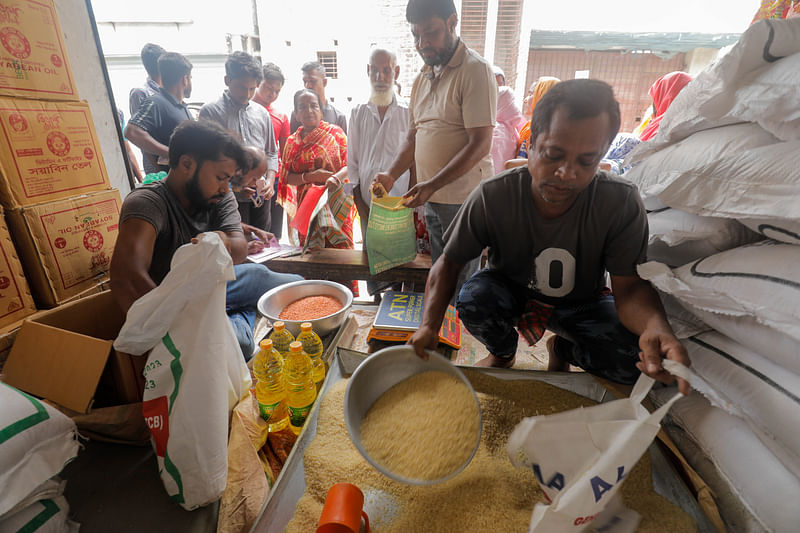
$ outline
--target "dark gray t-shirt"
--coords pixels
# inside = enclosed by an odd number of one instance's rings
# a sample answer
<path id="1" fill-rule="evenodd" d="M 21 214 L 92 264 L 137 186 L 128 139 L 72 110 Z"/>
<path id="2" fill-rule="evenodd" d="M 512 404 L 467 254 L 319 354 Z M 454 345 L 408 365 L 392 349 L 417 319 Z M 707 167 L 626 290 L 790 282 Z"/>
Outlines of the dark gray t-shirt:
<path id="1" fill-rule="evenodd" d="M 462 264 L 478 256 L 484 247 L 488 247 L 488 266 L 503 273 L 514 282 L 535 292 L 537 298 L 550 303 L 561 301 L 584 301 L 595 297 L 604 285 L 604 272 L 623 276 L 636 275 L 636 265 L 644 261 L 648 237 L 646 212 L 635 185 L 601 171 L 580 194 L 568 211 L 556 219 L 546 219 L 540 216 L 534 202 L 531 190 L 531 175 L 526 167 L 517 167 L 483 182 L 470 194 L 445 234 L 445 253 L 449 259 Z"/>
<path id="2" fill-rule="evenodd" d="M 177 198 L 164 181 L 159 181 L 133 190 L 126 196 L 121 209 L 120 224 L 133 217 L 149 222 L 155 229 L 157 234 L 149 274 L 155 283 L 159 285 L 169 271 L 173 254 L 179 247 L 190 242 L 197 234 L 212 231 L 220 231 L 225 232 L 242 231 L 241 220 L 233 193 L 229 193 L 208 211 L 197 212 L 193 217 L 187 213 L 180 204 Z"/>

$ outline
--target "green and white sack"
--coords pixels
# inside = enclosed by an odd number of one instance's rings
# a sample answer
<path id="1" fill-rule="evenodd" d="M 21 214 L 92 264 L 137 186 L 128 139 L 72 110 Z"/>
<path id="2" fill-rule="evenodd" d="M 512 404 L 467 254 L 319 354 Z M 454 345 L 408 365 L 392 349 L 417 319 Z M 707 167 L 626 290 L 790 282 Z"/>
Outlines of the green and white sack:
<path id="1" fill-rule="evenodd" d="M 370 274 L 374 275 L 414 260 L 416 256 L 416 235 L 413 218 L 413 210 L 404 206 L 402 197 L 387 197 L 378 198 L 373 196 L 365 238 L 365 245 L 368 256 Z"/>
<path id="2" fill-rule="evenodd" d="M 143 411 L 157 456 L 160 476 L 167 492 L 174 501 L 188 510 L 219 500 L 225 488 L 227 477 L 227 446 L 230 415 L 237 403 L 249 393 L 251 378 L 226 312 L 226 282 L 234 278 L 233 262 L 217 233 L 202 233 L 197 244 L 185 244 L 174 253 L 169 273 L 160 285 L 136 301 L 128 312 L 126 321 L 114 344 L 117 350 L 138 355 L 151 350 L 146 364 Z"/>
<path id="3" fill-rule="evenodd" d="M 7 384 L 0 382 L 0 455 L 0 517 L 7 513 L 46 481 L 59 473 L 68 462 L 76 456 L 78 451 L 77 430 L 75 424 L 71 419 L 45 403 Z"/>

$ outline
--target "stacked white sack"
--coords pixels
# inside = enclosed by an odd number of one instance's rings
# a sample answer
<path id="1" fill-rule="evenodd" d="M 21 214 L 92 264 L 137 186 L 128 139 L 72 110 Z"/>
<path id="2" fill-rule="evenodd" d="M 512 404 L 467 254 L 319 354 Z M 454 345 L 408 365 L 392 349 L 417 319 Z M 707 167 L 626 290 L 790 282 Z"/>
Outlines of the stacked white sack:
<path id="1" fill-rule="evenodd" d="M 656 137 L 636 147 L 625 162 L 637 165 L 624 176 L 638 185 L 649 211 L 667 206 L 697 215 L 735 219 L 767 237 L 795 244 L 800 243 L 800 180 L 800 90 L 800 19 L 762 21 L 750 27 L 730 51 L 701 73 L 681 91 L 665 114 Z"/>
<path id="2" fill-rule="evenodd" d="M 700 131 L 742 122 L 755 122 L 781 140 L 800 140 L 800 106 L 797 106 L 800 96 L 796 90 L 798 71 L 793 72 L 789 65 L 777 67 L 783 59 L 800 53 L 800 18 L 782 20 L 763 20 L 752 25 L 743 33 L 738 42 L 701 73 L 678 94 L 661 121 L 658 133 L 652 140 L 637 147 L 625 163 L 630 164 Z"/>
<path id="3" fill-rule="evenodd" d="M 77 429 L 72 420 L 52 407 L 0 381 L 0 469 L 0 531 L 6 531 L 5 527 L 12 516 L 24 511 L 42 497 L 61 495 L 52 492 L 53 482 L 47 481 L 59 473 L 67 462 L 74 458 L 78 452 Z M 65 504 L 58 508 L 66 508 Z"/>
<path id="4" fill-rule="evenodd" d="M 769 471 L 775 462 L 788 472 L 778 479 L 790 489 L 800 483 L 800 369 L 800 268 L 800 246 L 768 240 L 726 251 L 688 264 L 674 270 L 662 264 L 651 262 L 639 266 L 639 274 L 717 331 L 699 334 L 683 341 L 688 350 L 693 369 L 710 387 L 709 396 L 717 399 L 719 404 L 742 421 L 721 434 L 699 426 L 711 424 L 705 416 L 674 417 L 681 427 L 721 470 L 723 479 L 728 479 L 736 488 L 746 486 L 742 472 L 733 463 L 734 457 L 741 462 L 740 442 L 758 439 L 761 444 L 746 455 L 749 473 Z M 786 531 L 787 520 L 796 520 L 800 511 L 786 510 L 775 515 L 765 502 L 762 492 L 738 489 L 737 493 L 760 522 L 773 525 L 763 530 Z M 707 480 L 717 492 L 730 489 L 726 485 L 714 487 L 712 480 Z M 725 417 L 716 413 L 713 418 L 721 420 Z"/>
<path id="5" fill-rule="evenodd" d="M 35 489 L 31 494 L 0 518 L 0 533 L 14 532 L 59 533 L 78 533 L 80 525 L 68 519 L 69 511 L 69 506 L 63 494 L 66 482 L 56 479 L 50 479 Z"/>
<path id="6" fill-rule="evenodd" d="M 768 240 L 726 251 L 672 270 L 665 265 L 651 262 L 640 265 L 638 269 L 640 276 L 649 281 L 660 291 L 672 295 L 687 309 L 708 325 L 758 354 L 774 362 L 784 369 L 800 376 L 800 259 L 800 246 Z"/>
<path id="7" fill-rule="evenodd" d="M 754 533 L 759 532 L 781 532 L 796 531 L 800 518 L 800 506 L 790 503 L 800 500 L 800 480 L 790 472 L 783 465 L 755 434 L 744 420 L 710 405 L 706 398 L 695 391 L 688 396 L 676 402 L 663 422 L 664 427 L 692 466 L 715 493 L 715 500 L 729 531 Z M 660 405 L 672 396 L 672 389 L 666 388 L 652 391 L 650 395 L 656 405 Z"/>

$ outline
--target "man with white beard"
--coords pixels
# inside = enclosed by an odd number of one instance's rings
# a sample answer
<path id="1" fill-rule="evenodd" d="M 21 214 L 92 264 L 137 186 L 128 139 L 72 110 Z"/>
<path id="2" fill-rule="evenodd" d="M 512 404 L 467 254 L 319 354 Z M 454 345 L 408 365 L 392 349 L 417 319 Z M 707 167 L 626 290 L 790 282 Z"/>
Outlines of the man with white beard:
<path id="1" fill-rule="evenodd" d="M 373 49 L 366 69 L 371 86 L 371 95 L 368 102 L 354 107 L 351 113 L 348 135 L 348 173 L 350 181 L 355 185 L 353 192 L 354 200 L 360 216 L 362 235 L 366 235 L 366 230 L 371 202 L 371 184 L 376 174 L 389 167 L 394 160 L 407 136 L 409 127 L 409 112 L 407 103 L 395 95 L 394 86 L 400 70 L 394 53 L 383 49 Z M 401 196 L 408 191 L 411 172 L 407 169 L 393 184 L 389 192 L 390 196 Z M 368 282 L 370 294 L 374 292 L 375 285 Z"/>

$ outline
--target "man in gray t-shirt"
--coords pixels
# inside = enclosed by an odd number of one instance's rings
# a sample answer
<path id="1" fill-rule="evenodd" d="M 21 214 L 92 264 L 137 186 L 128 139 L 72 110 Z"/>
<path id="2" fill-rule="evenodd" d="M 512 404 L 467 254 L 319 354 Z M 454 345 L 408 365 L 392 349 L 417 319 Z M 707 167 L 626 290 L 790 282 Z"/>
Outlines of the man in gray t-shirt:
<path id="1" fill-rule="evenodd" d="M 660 367 L 662 356 L 689 365 L 688 356 L 668 324 L 656 291 L 636 274 L 636 266 L 644 260 L 648 235 L 646 213 L 635 187 L 598 170 L 598 165 L 619 128 L 619 108 L 610 86 L 597 80 L 571 80 L 555 86 L 538 104 L 532 121 L 532 143 L 527 166 L 510 170 L 484 182 L 470 194 L 445 235 L 444 255 L 430 269 L 421 326 L 410 341 L 420 356 L 437 343 L 441 321 L 463 265 L 489 247 L 488 268 L 477 273 L 464 284 L 456 302 L 460 318 L 472 335 L 485 344 L 491 354 L 478 365 L 507 367 L 513 365 L 519 331 L 530 342 L 536 342 L 548 328 L 557 334 L 548 345 L 550 355 L 549 370 L 565 370 L 569 363 L 618 383 L 633 383 L 641 371 L 665 383 L 674 379 Z M 609 273 L 614 296 L 605 287 L 605 272 Z M 688 384 L 679 379 L 680 391 L 688 393 Z"/>
<path id="2" fill-rule="evenodd" d="M 238 140 L 220 126 L 208 121 L 186 121 L 177 127 L 169 142 L 169 172 L 164 180 L 132 190 L 122 204 L 118 236 L 111 262 L 111 292 L 125 314 L 136 300 L 160 284 L 169 272 L 172 256 L 179 247 L 189 243 L 200 233 L 215 232 L 219 234 L 233 260 L 236 279 L 227 283 L 226 310 L 246 361 L 254 352 L 253 328 L 255 323 L 257 302 L 261 295 L 281 284 L 301 280 L 300 276 L 272 272 L 264 265 L 245 262 L 247 247 L 235 198 L 229 188 L 230 180 L 243 172 L 248 172 L 255 163 Z"/>

